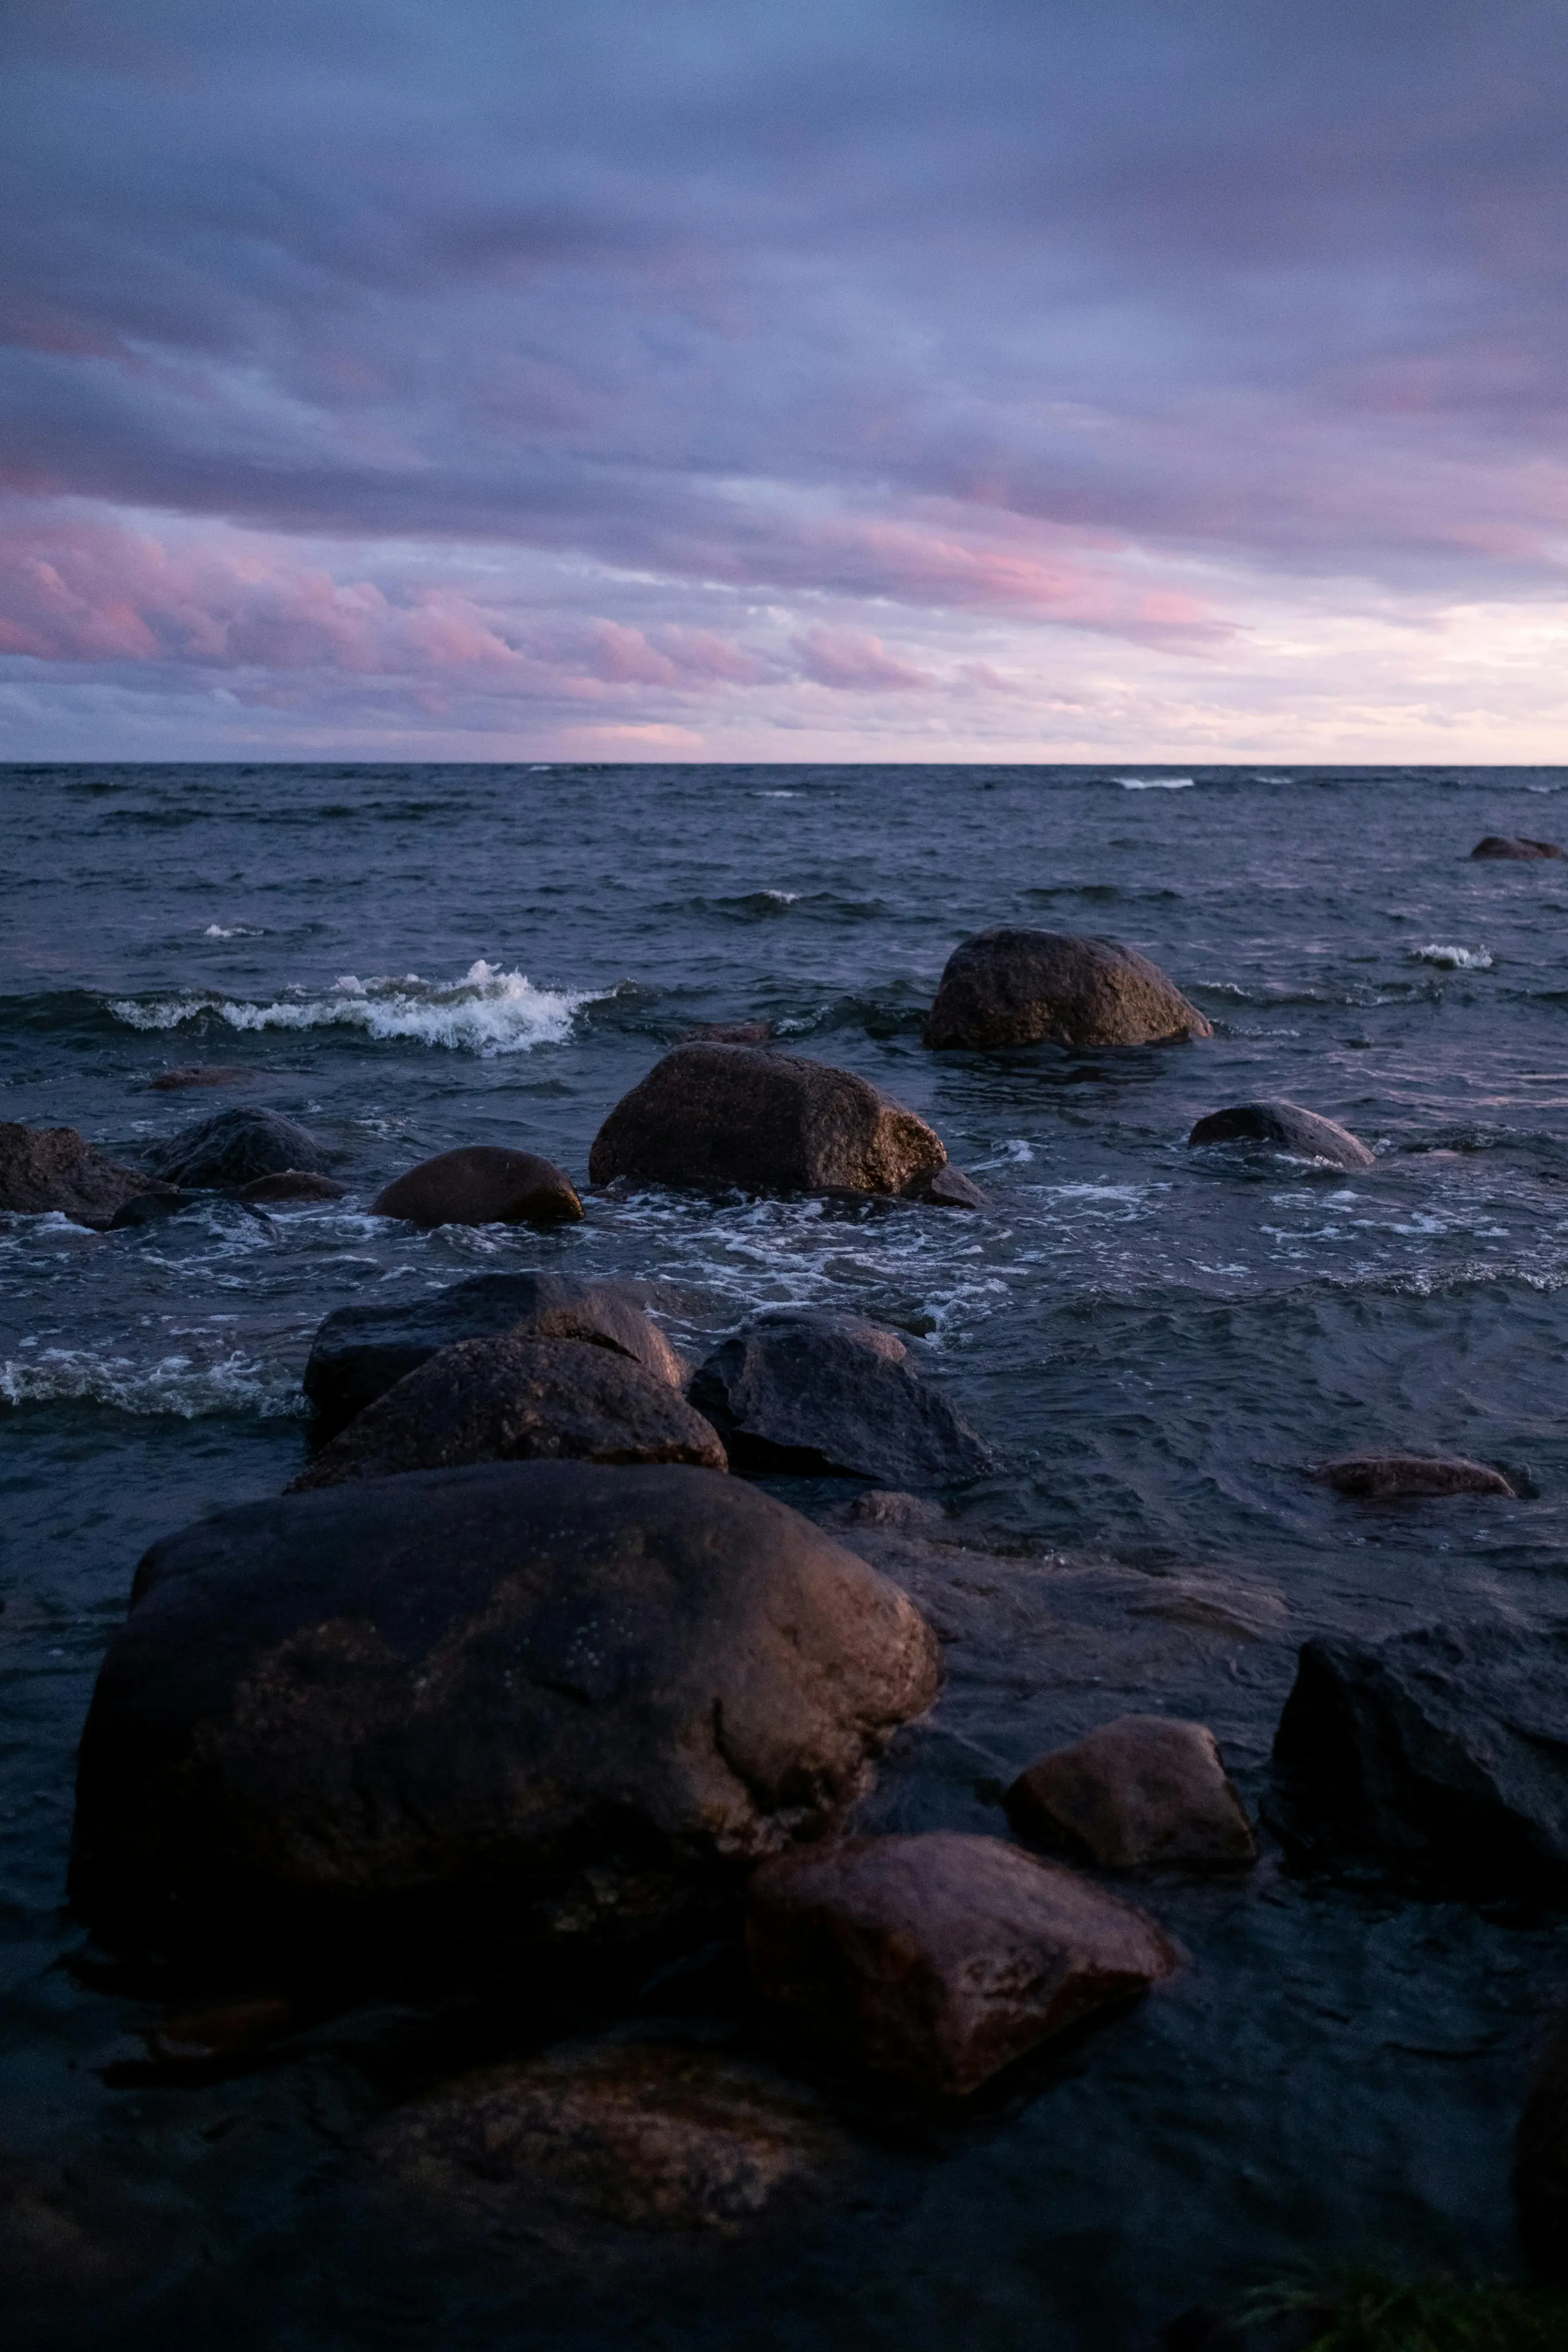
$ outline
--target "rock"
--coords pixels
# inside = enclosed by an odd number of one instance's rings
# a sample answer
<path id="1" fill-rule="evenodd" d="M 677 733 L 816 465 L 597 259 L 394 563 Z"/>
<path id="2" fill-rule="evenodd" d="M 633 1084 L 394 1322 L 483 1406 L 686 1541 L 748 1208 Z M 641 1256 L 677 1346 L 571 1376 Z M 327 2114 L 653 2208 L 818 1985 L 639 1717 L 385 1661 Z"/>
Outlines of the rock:
<path id="1" fill-rule="evenodd" d="M 1554 2278 L 1568 2277 L 1568 2021 L 1560 2021 L 1535 2077 L 1516 2132 L 1512 2169 L 1512 2187 L 1522 2241 L 1531 2259 Z"/>
<path id="2" fill-rule="evenodd" d="M 278 1996 L 258 1998 L 167 2014 L 142 2031 L 149 2055 L 162 2066 L 197 2070 L 245 2056 L 289 2030 L 298 2021 L 293 2003 Z"/>
<path id="3" fill-rule="evenodd" d="M 1517 1499 L 1517 1490 L 1504 1475 L 1491 1466 L 1465 1458 L 1370 1454 L 1343 1457 L 1312 1466 L 1309 1475 L 1345 1496 L 1375 1500 L 1403 1499 L 1464 1493 L 1499 1495 Z"/>
<path id="4" fill-rule="evenodd" d="M 486 1462 L 564 1458 L 610 1464 L 687 1464 L 724 1471 L 728 1460 L 716 1433 L 670 1384 L 626 1356 L 580 1341 L 513 1337 L 462 1341 L 441 1350 L 362 1410 L 292 1484 L 290 1492 L 426 1470 Z"/>
<path id="5" fill-rule="evenodd" d="M 526 2223 L 541 2204 L 566 2206 L 630 2228 L 735 2234 L 844 2168 L 845 2143 L 818 2103 L 770 2070 L 695 2044 L 623 2042 L 558 2049 L 532 2061 L 486 2068 L 399 2110 L 375 2136 L 371 2151 L 382 2164 L 427 2198 L 479 2207 L 488 2220 Z"/>
<path id="6" fill-rule="evenodd" d="M 109 1221 L 105 1230 L 112 1232 L 159 1224 L 183 1211 L 210 1202 L 210 1195 L 172 1186 L 160 1186 L 154 1191 L 141 1191 L 124 1202 Z"/>
<path id="7" fill-rule="evenodd" d="M 1213 1034 L 1211 1025 L 1157 966 L 1113 940 L 1000 927 L 982 933 L 958 946 L 946 963 L 924 1033 L 927 1047 L 986 1049 L 1051 1043 L 1066 1047 L 1092 1047 L 1166 1042 Z"/>
<path id="8" fill-rule="evenodd" d="M 419 1297 L 343 1307 L 326 1318 L 316 1333 L 304 1375 L 304 1391 L 317 1412 L 319 1434 L 332 1436 L 378 1396 L 444 1348 L 464 1339 L 512 1336 L 585 1340 L 632 1359 L 675 1388 L 684 1390 L 688 1370 L 645 1312 L 631 1286 L 554 1274 L 520 1273 L 481 1276 Z"/>
<path id="9" fill-rule="evenodd" d="M 921 1197 L 935 1205 L 977 1209 L 989 1205 L 988 1195 L 965 1173 L 947 1165 L 938 1169 L 926 1184 Z"/>
<path id="10" fill-rule="evenodd" d="M 418 1165 L 383 1189 L 371 1203 L 371 1213 L 398 1218 L 430 1229 L 444 1224 L 528 1223 L 539 1226 L 580 1220 L 584 1213 L 578 1193 L 563 1171 L 538 1155 L 498 1147 L 476 1146 L 447 1151 Z"/>
<path id="11" fill-rule="evenodd" d="M 262 1204 L 287 1201 L 327 1201 L 344 1197 L 347 1188 L 336 1180 L 319 1172 L 292 1169 L 261 1176 L 234 1189 L 233 1197 L 243 1202 Z"/>
<path id="12" fill-rule="evenodd" d="M 763 1192 L 844 1191 L 894 1195 L 918 1192 L 946 1160 L 946 1149 L 931 1128 L 857 1076 L 802 1057 L 725 1044 L 689 1044 L 674 1048 L 613 1109 L 595 1138 L 589 1162 L 595 1185 L 621 1178 L 682 1187 L 737 1188 Z"/>
<path id="13" fill-rule="evenodd" d="M 1017 1832 L 1110 1869 L 1165 1864 L 1204 1869 L 1249 1865 L 1257 1860 L 1257 1842 L 1211 1732 L 1203 1725 L 1163 1717 L 1129 1715 L 1036 1760 L 1007 1790 L 1007 1817 Z"/>
<path id="14" fill-rule="evenodd" d="M 771 1024 L 762 1020 L 696 1024 L 683 1034 L 679 1043 L 723 1043 L 751 1046 L 764 1045 L 774 1034 Z"/>
<path id="15" fill-rule="evenodd" d="M 1189 1147 L 1233 1143 L 1251 1145 L 1295 1158 L 1328 1162 L 1347 1171 L 1375 1165 L 1375 1154 L 1351 1132 L 1336 1123 L 1285 1100 L 1266 1100 L 1231 1107 L 1199 1118 L 1187 1137 Z"/>
<path id="16" fill-rule="evenodd" d="M 1552 843 L 1520 836 L 1487 835 L 1469 853 L 1471 859 L 1529 861 L 1561 858 L 1566 854 L 1562 846 Z"/>
<path id="17" fill-rule="evenodd" d="M 944 1526 L 945 1515 L 939 1504 L 928 1497 L 900 1490 L 873 1489 L 854 1495 L 838 1515 L 844 1524 L 891 1529 L 912 1528 L 928 1535 Z"/>
<path id="18" fill-rule="evenodd" d="M 0 1122 L 0 1211 L 26 1214 L 62 1213 L 77 1223 L 103 1229 L 130 1199 L 168 1189 L 149 1181 L 146 1174 L 114 1162 L 71 1128 L 37 1129 L 15 1122 Z"/>
<path id="19" fill-rule="evenodd" d="M 1366 1849 L 1439 1876 L 1535 1885 L 1568 1866 L 1568 1623 L 1528 1630 L 1501 1622 L 1423 1628 L 1375 1641 L 1318 1637 L 1305 1643 L 1274 1741 L 1274 1760 L 1286 1825 L 1314 1843 Z"/>
<path id="20" fill-rule="evenodd" d="M 105 1656 L 80 1745 L 71 1898 L 104 1932 L 165 1942 L 187 1933 L 231 1938 L 251 1957 L 266 1937 L 344 1952 L 358 1934 L 373 1954 L 512 1935 L 533 1951 L 616 1945 L 671 1930 L 732 1886 L 739 1867 L 829 1829 L 870 1784 L 873 1759 L 896 1727 L 931 1704 L 939 1673 L 935 1638 L 904 1594 L 798 1514 L 741 1482 L 707 1470 L 529 1462 L 424 1473 L 239 1506 L 155 1544 L 137 1570 L 130 1618 Z"/>
<path id="21" fill-rule="evenodd" d="M 148 1082 L 152 1090 L 172 1091 L 192 1088 L 227 1087 L 253 1083 L 258 1074 L 238 1066 L 188 1066 L 171 1069 L 159 1074 Z"/>
<path id="22" fill-rule="evenodd" d="M 242 1186 L 261 1176 L 293 1171 L 320 1172 L 326 1165 L 326 1155 L 313 1136 L 296 1122 L 274 1111 L 255 1108 L 225 1110 L 180 1134 L 147 1155 L 146 1164 L 155 1176 L 172 1183 L 196 1189 L 223 1189 Z"/>
<path id="23" fill-rule="evenodd" d="M 938 1831 L 917 1835 L 855 1839 L 822 1853 L 805 1853 L 766 1864 L 753 1877 L 747 1918 L 747 1950 L 759 1993 L 786 2010 L 802 2034 L 863 2065 L 961 2096 L 1051 2035 L 1111 2003 L 1124 2001 L 1171 1973 L 1178 1956 L 1154 1921 L 1076 1873 L 991 1838 Z"/>
<path id="24" fill-rule="evenodd" d="M 852 1316 L 789 1310 L 761 1316 L 727 1340 L 703 1363 L 691 1384 L 691 1401 L 718 1431 L 737 1467 L 860 1475 L 901 1487 L 937 1486 L 972 1480 L 995 1468 L 995 1456 L 941 1395 L 921 1381 L 898 1335 Z"/>

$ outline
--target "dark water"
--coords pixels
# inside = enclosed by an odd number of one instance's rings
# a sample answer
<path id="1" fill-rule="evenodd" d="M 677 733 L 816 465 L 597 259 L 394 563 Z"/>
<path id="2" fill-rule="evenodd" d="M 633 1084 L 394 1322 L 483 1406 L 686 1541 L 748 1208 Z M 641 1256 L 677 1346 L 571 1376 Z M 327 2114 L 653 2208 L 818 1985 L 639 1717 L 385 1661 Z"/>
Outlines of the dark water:
<path id="1" fill-rule="evenodd" d="M 1568 1938 L 1550 1913 L 1406 1901 L 1385 1889 L 1295 1879 L 1272 1851 L 1247 1887 L 1150 1891 L 1193 1960 L 1176 1986 L 955 2125 L 862 2120 L 862 2189 L 753 2252 L 572 2266 L 524 2242 L 448 2257 L 372 2225 L 353 2200 L 364 2135 L 441 2057 L 417 2007 L 330 2017 L 250 2073 L 171 2085 L 134 2063 L 148 2000 L 101 1971 L 61 1904 L 75 1745 L 96 1668 L 146 1542 L 199 1512 L 280 1487 L 303 1454 L 297 1383 L 314 1325 L 342 1301 L 535 1263 L 639 1275 L 688 1348 L 765 1301 L 841 1302 L 923 1337 L 928 1371 L 1006 1453 L 1006 1471 L 962 1502 L 944 1547 L 883 1551 L 954 1639 L 945 1699 L 888 1763 L 872 1820 L 998 1829 L 983 1790 L 1053 1741 L 1131 1704 L 1173 1706 L 1212 1721 L 1255 1803 L 1296 1645 L 1310 1632 L 1495 1612 L 1530 1622 L 1561 1611 L 1568 1453 L 1561 1407 L 1568 1304 L 1568 866 L 1468 864 L 1479 834 L 1568 829 L 1568 771 L 1186 771 L 1187 787 L 1134 789 L 1093 769 L 105 769 L 6 771 L 0 1081 L 5 1118 L 74 1125 L 122 1157 L 235 1100 L 275 1104 L 341 1150 L 349 1199 L 258 1219 L 228 1205 L 110 1237 L 48 1219 L 1 1219 L 0 2080 L 7 2185 L 34 2212 L 37 2263 L 11 2311 L 51 2309 L 63 2341 L 356 2347 L 398 2340 L 786 2347 L 1140 2348 L 1170 2313 L 1296 2258 L 1380 2249 L 1399 2263 L 1509 2265 L 1508 2143 L 1541 2018 L 1568 1978 Z M 580 1177 L 604 1112 L 683 1029 L 713 1019 L 766 1019 L 800 1049 L 862 1072 L 927 1117 L 993 1198 L 983 1214 L 800 1202 L 601 1200 L 566 1234 L 386 1229 L 363 1208 L 392 1172 L 458 1141 L 505 1141 L 544 1151 Z M 955 942 L 998 920 L 1113 933 L 1162 962 L 1216 1023 L 1211 1044 L 1114 1054 L 926 1055 L 918 1021 Z M 1530 1499 L 1367 1510 L 1303 1482 L 1301 1463 L 1367 1442 L 1472 1453 L 1516 1472 Z M 1212 1161 L 1183 1146 L 1196 1115 L 1259 1094 L 1286 1094 L 1352 1126 L 1380 1153 L 1364 1176 Z M 201 1060 L 243 1066 L 255 1083 L 235 1094 L 148 1092 L 160 1070 Z"/>

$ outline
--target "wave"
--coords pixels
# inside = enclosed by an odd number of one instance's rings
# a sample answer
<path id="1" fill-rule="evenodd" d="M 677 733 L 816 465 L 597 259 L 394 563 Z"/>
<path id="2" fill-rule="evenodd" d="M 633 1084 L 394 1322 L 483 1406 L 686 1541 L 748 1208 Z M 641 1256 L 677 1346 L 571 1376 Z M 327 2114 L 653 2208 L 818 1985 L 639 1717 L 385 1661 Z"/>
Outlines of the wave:
<path id="1" fill-rule="evenodd" d="M 267 1418 L 298 1418 L 308 1409 L 295 1379 L 284 1379 L 235 1351 L 215 1361 L 203 1362 L 177 1353 L 149 1363 L 89 1350 L 56 1348 L 0 1362 L 0 1402 L 13 1406 L 60 1402 L 89 1402 L 140 1415 L 168 1415 L 187 1419 L 235 1412 Z"/>
<path id="2" fill-rule="evenodd" d="M 1177 790 L 1194 788 L 1197 781 L 1193 778 L 1146 778 L 1117 776 L 1111 780 L 1127 790 Z"/>
<path id="3" fill-rule="evenodd" d="M 1412 946 L 1406 951 L 1410 960 L 1453 970 L 1490 970 L 1495 960 L 1484 944 L 1472 950 L 1464 947 L 1433 942 L 1420 947 Z"/>
<path id="4" fill-rule="evenodd" d="M 431 982 L 415 974 L 362 982 L 354 974 L 340 976 L 329 994 L 314 996 L 293 987 L 267 1003 L 232 999 L 212 992 L 188 992 L 146 1000 L 111 999 L 108 1008 L 115 1019 L 141 1031 L 166 1031 L 208 1016 L 243 1032 L 351 1028 L 377 1041 L 409 1039 L 488 1057 L 565 1041 L 578 1010 L 604 992 L 537 989 L 520 971 L 501 970 L 479 959 L 459 981 Z"/>
<path id="5" fill-rule="evenodd" d="M 240 938 L 259 938 L 267 935 L 264 929 L 259 927 L 238 925 L 226 928 L 214 922 L 205 927 L 202 936 L 208 939 L 227 940 Z"/>

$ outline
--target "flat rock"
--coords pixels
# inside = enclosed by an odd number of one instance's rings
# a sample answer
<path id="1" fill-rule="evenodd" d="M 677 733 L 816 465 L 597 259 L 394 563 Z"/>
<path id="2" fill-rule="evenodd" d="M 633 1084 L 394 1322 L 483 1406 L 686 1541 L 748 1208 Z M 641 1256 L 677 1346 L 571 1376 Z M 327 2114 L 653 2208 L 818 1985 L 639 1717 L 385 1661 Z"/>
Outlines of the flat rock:
<path id="1" fill-rule="evenodd" d="M 850 1192 L 888 1195 L 918 1194 L 946 1160 L 946 1147 L 924 1120 L 890 1101 L 859 1076 L 804 1058 L 737 1045 L 702 1043 L 677 1045 L 611 1112 L 591 1146 L 589 1173 L 596 1185 L 619 1178 L 685 1188 L 737 1188 L 757 1192 Z"/>
<path id="2" fill-rule="evenodd" d="M 1518 2126 L 1513 2150 L 1512 2184 L 1521 2238 L 1532 2260 L 1555 2278 L 1568 2277 L 1568 2021 L 1560 2020 L 1538 2069 Z"/>
<path id="3" fill-rule="evenodd" d="M 726 1470 L 727 1453 L 714 1428 L 668 1383 L 627 1356 L 578 1340 L 511 1337 L 458 1342 L 441 1350 L 370 1404 L 319 1454 L 289 1492 L 482 1462 L 567 1459 L 610 1464 L 685 1464 Z"/>
<path id="4" fill-rule="evenodd" d="M 584 1211 L 577 1192 L 563 1171 L 538 1155 L 505 1148 L 481 1145 L 451 1150 L 417 1165 L 384 1188 L 371 1203 L 371 1213 L 397 1218 L 431 1229 L 445 1224 L 528 1223 L 541 1226 L 581 1220 Z"/>
<path id="5" fill-rule="evenodd" d="M 688 1370 L 646 1313 L 631 1286 L 554 1274 L 518 1273 L 481 1276 L 422 1297 L 346 1306 L 327 1317 L 315 1335 L 302 1385 L 316 1412 L 319 1434 L 331 1436 L 380 1395 L 444 1347 L 467 1339 L 513 1336 L 581 1340 L 630 1357 L 674 1388 L 685 1388 Z"/>
<path id="6" fill-rule="evenodd" d="M 146 1155 L 146 1166 L 153 1175 L 168 1182 L 193 1189 L 235 1189 L 263 1176 L 297 1171 L 323 1172 L 327 1155 L 315 1138 L 299 1124 L 277 1112 L 256 1107 L 226 1110 L 185 1130 Z"/>
<path id="7" fill-rule="evenodd" d="M 737 1468 L 855 1475 L 903 1488 L 940 1486 L 972 1480 L 996 1467 L 994 1454 L 946 1402 L 919 1378 L 904 1342 L 894 1332 L 851 1316 L 794 1310 L 761 1316 L 727 1340 L 704 1362 L 691 1383 L 691 1401 L 717 1429 Z"/>
<path id="8" fill-rule="evenodd" d="M 1187 1137 L 1189 1146 L 1240 1144 L 1353 1171 L 1375 1165 L 1375 1153 L 1343 1126 L 1292 1103 L 1277 1098 L 1230 1107 L 1198 1119 Z"/>
<path id="9" fill-rule="evenodd" d="M 239 1506 L 155 1544 L 136 1571 L 130 1618 L 104 1658 L 81 1743 L 71 1897 L 104 1931 L 132 1937 L 219 1933 L 252 1950 L 264 1937 L 366 1936 L 371 1949 L 513 1932 L 529 1948 L 614 1944 L 670 1929 L 727 1889 L 739 1867 L 828 1830 L 870 1785 L 874 1758 L 897 1726 L 930 1705 L 939 1677 L 935 1638 L 904 1594 L 792 1510 L 716 1472 L 552 1462 L 425 1472 Z"/>
<path id="10" fill-rule="evenodd" d="M 1159 968 L 1137 952 L 1106 938 L 998 927 L 966 941 L 949 957 L 924 1031 L 927 1047 L 986 1050 L 1050 1042 L 1064 1047 L 1092 1047 L 1166 1042 L 1212 1035 L 1211 1024 Z"/>
<path id="11" fill-rule="evenodd" d="M 1129 1715 L 1117 1719 L 1038 1759 L 1015 1780 L 1005 1798 L 1009 1818 L 1017 1833 L 1111 1869 L 1158 1865 L 1207 1869 L 1249 1865 L 1257 1859 L 1257 1841 L 1211 1732 L 1202 1724 L 1163 1717 Z"/>
<path id="12" fill-rule="evenodd" d="M 1468 1458 L 1391 1454 L 1366 1454 L 1346 1456 L 1313 1465 L 1309 1474 L 1317 1481 L 1347 1496 L 1383 1501 L 1466 1494 L 1494 1495 L 1517 1498 L 1517 1490 L 1500 1470 Z"/>
<path id="13" fill-rule="evenodd" d="M 1109 2005 L 1125 2001 L 1171 1973 L 1178 1955 L 1154 1921 L 1073 1871 L 994 1839 L 938 1830 L 918 1835 L 854 1839 L 821 1853 L 803 1853 L 762 1866 L 751 1880 L 746 1945 L 755 1984 L 806 2037 L 866 2066 L 951 2095 L 964 2095 L 1053 2034 Z"/>
<path id="14" fill-rule="evenodd" d="M 1568 1623 L 1529 1630 L 1494 1622 L 1421 1628 L 1375 1642 L 1316 1637 L 1304 1644 L 1274 1741 L 1276 1777 L 1287 1824 L 1317 1846 L 1360 1849 L 1438 1875 L 1537 1885 L 1568 1867 Z"/>
<path id="15" fill-rule="evenodd" d="M 104 1229 L 126 1202 L 137 1195 L 165 1191 L 166 1187 L 150 1183 L 146 1173 L 114 1162 L 71 1128 L 37 1129 L 16 1122 L 0 1122 L 0 1211 L 26 1214 L 60 1213 L 79 1223 Z"/>
<path id="16" fill-rule="evenodd" d="M 1469 853 L 1471 859 L 1522 861 L 1562 858 L 1566 854 L 1562 846 L 1553 843 L 1523 836 L 1487 835 Z"/>

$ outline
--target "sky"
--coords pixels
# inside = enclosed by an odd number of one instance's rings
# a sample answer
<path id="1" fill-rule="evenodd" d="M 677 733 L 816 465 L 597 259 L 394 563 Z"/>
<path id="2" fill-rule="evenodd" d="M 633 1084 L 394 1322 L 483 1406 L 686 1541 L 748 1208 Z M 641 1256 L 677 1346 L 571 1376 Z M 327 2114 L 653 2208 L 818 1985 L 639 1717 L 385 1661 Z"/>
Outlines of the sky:
<path id="1" fill-rule="evenodd" d="M 3 0 L 0 58 L 0 759 L 1559 761 L 1568 757 L 1568 11 L 1545 0 Z"/>

